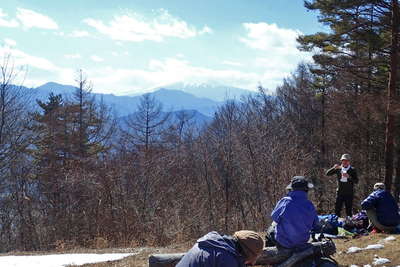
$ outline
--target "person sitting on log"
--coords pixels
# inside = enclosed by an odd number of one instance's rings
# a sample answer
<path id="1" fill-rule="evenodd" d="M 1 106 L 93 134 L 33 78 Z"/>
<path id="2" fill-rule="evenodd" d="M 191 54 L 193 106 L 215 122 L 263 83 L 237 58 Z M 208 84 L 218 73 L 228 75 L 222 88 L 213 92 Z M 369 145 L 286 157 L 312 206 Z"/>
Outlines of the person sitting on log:
<path id="1" fill-rule="evenodd" d="M 178 263 L 175 267 L 185 267 L 189 266 L 194 267 L 243 267 L 246 265 L 254 265 L 258 256 L 260 255 L 263 250 L 264 242 L 261 236 L 255 232 L 246 230 L 236 231 L 232 236 L 221 235 L 214 231 L 209 233 L 197 240 L 196 244 L 188 251 Z"/>
<path id="2" fill-rule="evenodd" d="M 394 198 L 389 191 L 385 190 L 385 184 L 381 183 L 376 183 L 374 186 L 374 190 L 367 198 L 362 201 L 361 206 L 367 213 L 370 223 L 369 229 L 373 230 L 374 227 L 376 232 L 377 231 L 391 232 L 395 231 L 396 226 L 400 224 L 399 207 Z"/>
<path id="3" fill-rule="evenodd" d="M 313 188 L 313 184 L 307 180 L 304 176 L 294 176 L 287 188 L 289 190 L 288 194 L 277 203 L 271 214 L 273 221 L 272 225 L 267 232 L 266 241 L 266 246 L 275 246 L 283 248 L 296 249 L 300 250 L 307 247 L 310 237 L 311 231 L 318 231 L 320 227 L 316 210 L 312 202 L 308 199 L 307 194 L 309 189 Z"/>

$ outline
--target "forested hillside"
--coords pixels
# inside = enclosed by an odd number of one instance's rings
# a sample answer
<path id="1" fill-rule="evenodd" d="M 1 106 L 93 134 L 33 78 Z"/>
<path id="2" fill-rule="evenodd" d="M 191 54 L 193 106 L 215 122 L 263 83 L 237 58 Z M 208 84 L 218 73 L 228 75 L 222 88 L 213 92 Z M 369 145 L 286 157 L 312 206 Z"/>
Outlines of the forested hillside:
<path id="1" fill-rule="evenodd" d="M 260 86 L 258 94 L 248 96 L 240 101 L 228 101 L 216 111 L 211 122 L 200 128 L 191 122 L 191 115 L 181 112 L 172 123 L 158 101 L 149 95 L 142 96 L 137 112 L 125 119 L 126 127 L 120 130 L 109 107 L 92 97 L 89 78 L 81 71 L 77 78 L 77 89 L 73 98 L 65 99 L 60 95 L 50 94 L 45 101 L 36 101 L 21 93 L 14 85 L 18 74 L 12 66 L 12 55 L 2 62 L 0 89 L 0 251 L 23 250 L 45 250 L 68 246 L 92 246 L 100 241 L 110 246 L 149 245 L 166 245 L 178 240 L 186 240 L 212 230 L 229 233 L 238 229 L 254 229 L 262 232 L 270 222 L 269 215 L 276 202 L 285 192 L 285 188 L 293 175 L 308 175 L 316 185 L 311 197 L 320 213 L 333 213 L 336 184 L 335 179 L 325 176 L 326 169 L 337 163 L 342 152 L 352 154 L 352 163 L 359 171 L 360 181 L 356 189 L 355 207 L 370 192 L 374 183 L 385 180 L 398 200 L 400 189 L 400 171 L 399 90 L 397 73 L 399 13 L 396 1 L 381 0 L 356 1 L 315 0 L 305 2 L 306 9 L 319 13 L 320 22 L 327 26 L 326 31 L 299 37 L 299 49 L 313 53 L 313 62 L 302 63 L 282 83 L 273 95 L 267 94 L 266 89 Z"/>

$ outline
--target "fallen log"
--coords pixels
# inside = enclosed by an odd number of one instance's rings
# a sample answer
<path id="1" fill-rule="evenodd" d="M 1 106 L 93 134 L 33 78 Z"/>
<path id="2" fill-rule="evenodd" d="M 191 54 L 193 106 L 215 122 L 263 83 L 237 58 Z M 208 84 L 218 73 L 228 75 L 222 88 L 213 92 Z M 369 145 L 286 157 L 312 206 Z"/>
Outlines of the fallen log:
<path id="1" fill-rule="evenodd" d="M 270 247 L 264 248 L 263 252 L 257 260 L 255 265 L 266 265 L 279 264 L 283 267 L 287 267 L 291 266 L 298 261 L 305 257 L 313 255 L 316 256 L 325 256 L 325 257 L 333 255 L 336 251 L 336 247 L 333 241 L 329 240 L 324 241 L 311 243 L 311 247 L 308 249 L 298 253 L 294 253 L 293 250 L 287 249 L 278 249 L 275 247 Z M 149 260 L 149 267 L 174 267 L 184 255 L 184 253 L 178 253 L 174 254 L 156 254 L 150 255 Z"/>

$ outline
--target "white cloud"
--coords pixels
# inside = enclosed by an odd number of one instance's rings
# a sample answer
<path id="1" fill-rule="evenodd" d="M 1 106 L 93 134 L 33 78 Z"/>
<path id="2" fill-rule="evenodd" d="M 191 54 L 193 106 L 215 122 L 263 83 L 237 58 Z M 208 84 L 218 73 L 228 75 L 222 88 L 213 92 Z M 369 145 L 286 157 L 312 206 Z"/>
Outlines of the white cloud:
<path id="1" fill-rule="evenodd" d="M 58 25 L 57 24 L 54 20 L 47 16 L 39 13 L 32 10 L 20 8 L 17 8 L 17 19 L 21 22 L 24 27 L 28 29 L 36 27 L 36 28 L 47 29 L 58 29 Z"/>
<path id="2" fill-rule="evenodd" d="M 268 24 L 263 22 L 261 23 L 244 23 L 243 25 L 247 32 L 247 36 L 240 38 L 240 41 L 247 45 L 247 46 L 260 52 L 260 54 L 256 59 L 254 64 L 262 73 L 260 79 L 261 85 L 270 89 L 275 89 L 277 85 L 281 84 L 283 79 L 288 76 L 294 71 L 299 62 L 311 60 L 311 54 L 299 51 L 297 47 L 298 44 L 296 40 L 298 36 L 303 33 L 297 30 L 280 28 L 275 24 Z"/>
<path id="3" fill-rule="evenodd" d="M 40 57 L 28 54 L 20 50 L 14 48 L 6 47 L 0 47 L 0 61 L 5 57 L 10 56 L 11 62 L 14 68 L 19 69 L 26 69 L 28 73 L 24 77 L 23 85 L 35 87 L 50 81 L 54 81 L 62 83 L 71 84 L 71 80 L 73 82 L 77 72 L 72 69 L 59 67 L 47 59 Z"/>
<path id="4" fill-rule="evenodd" d="M 68 36 L 78 38 L 84 37 L 87 37 L 91 35 L 86 31 L 76 30 L 74 31 Z"/>
<path id="5" fill-rule="evenodd" d="M 64 55 L 65 58 L 70 59 L 80 59 L 81 57 L 81 55 L 79 54 L 68 54 Z"/>
<path id="6" fill-rule="evenodd" d="M 206 26 L 200 31 L 193 26 L 188 25 L 187 22 L 173 16 L 165 10 L 160 10 L 155 18 L 151 19 L 143 17 L 135 13 L 126 15 L 116 16 L 107 24 L 102 21 L 91 18 L 84 19 L 84 22 L 90 26 L 95 28 L 98 32 L 108 36 L 114 40 L 124 41 L 139 42 L 147 40 L 159 42 L 163 41 L 165 38 L 170 37 L 180 38 L 184 39 L 194 37 L 201 34 L 213 32 L 210 28 Z"/>
<path id="7" fill-rule="evenodd" d="M 110 53 L 114 56 L 119 56 L 119 53 L 114 51 Z"/>
<path id="8" fill-rule="evenodd" d="M 19 25 L 19 23 L 14 19 L 8 19 L 8 14 L 4 13 L 2 9 L 0 7 L 0 27 L 11 27 L 9 28 L 18 27 Z"/>
<path id="9" fill-rule="evenodd" d="M 238 67 L 243 65 L 241 63 L 228 60 L 224 60 L 223 62 L 222 60 L 222 64 L 230 66 L 233 66 Z"/>
<path id="10" fill-rule="evenodd" d="M 167 58 L 162 60 L 150 60 L 146 69 L 136 69 L 101 67 L 88 70 L 88 78 L 93 81 L 94 91 L 106 93 L 123 94 L 142 93 L 156 87 L 182 81 L 193 83 L 213 82 L 217 81 L 221 83 L 238 87 L 256 90 L 258 83 L 263 76 L 255 73 L 229 69 L 213 69 L 191 65 L 188 61 L 176 58 Z"/>
<path id="11" fill-rule="evenodd" d="M 292 53 L 297 50 L 296 48 L 297 44 L 296 39 L 301 33 L 300 31 L 291 29 L 286 29 L 280 28 L 275 24 L 268 24 L 263 22 L 261 23 L 243 23 L 244 28 L 248 31 L 246 38 L 240 38 L 240 40 L 247 45 L 252 48 L 261 50 L 266 51 L 272 51 L 270 50 L 279 51 L 282 53 Z"/>
<path id="12" fill-rule="evenodd" d="M 52 71 L 56 69 L 58 68 L 53 64 L 53 63 L 48 60 L 44 58 L 33 56 L 26 53 L 20 50 L 9 47 L 3 47 L 1 48 L 0 49 L 0 58 L 3 58 L 5 56 L 10 55 L 16 67 L 17 66 L 29 66 L 43 70 Z"/>
<path id="13" fill-rule="evenodd" d="M 207 26 L 204 26 L 202 30 L 199 31 L 199 34 L 212 34 L 213 32 L 213 30 Z"/>
<path id="14" fill-rule="evenodd" d="M 4 41 L 5 45 L 9 47 L 15 47 L 17 44 L 18 43 L 14 40 L 7 38 L 5 38 Z"/>
<path id="15" fill-rule="evenodd" d="M 92 61 L 97 62 L 103 62 L 104 60 L 104 59 L 96 55 L 93 55 L 90 57 Z"/>

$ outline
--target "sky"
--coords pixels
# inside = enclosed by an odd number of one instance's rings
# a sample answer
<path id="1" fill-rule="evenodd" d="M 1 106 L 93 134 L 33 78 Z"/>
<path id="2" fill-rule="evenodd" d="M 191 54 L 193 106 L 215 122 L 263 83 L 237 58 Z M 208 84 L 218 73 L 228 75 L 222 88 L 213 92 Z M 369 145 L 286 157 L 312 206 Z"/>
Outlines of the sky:
<path id="1" fill-rule="evenodd" d="M 311 55 L 297 50 L 296 36 L 303 34 L 310 34 L 323 30 L 318 22 L 316 13 L 308 11 L 304 8 L 302 0 L 162 0 L 73 0 L 65 1 L 43 0 L 3 0 L 0 9 L 0 58 L 9 57 L 23 86 L 36 87 L 48 82 L 56 82 L 75 86 L 78 70 L 82 68 L 88 80 L 92 83 L 94 92 L 121 95 L 142 93 L 158 87 L 178 82 L 191 83 L 212 83 L 254 90 L 260 85 L 273 91 L 296 67 L 299 62 L 311 60 Z"/>

